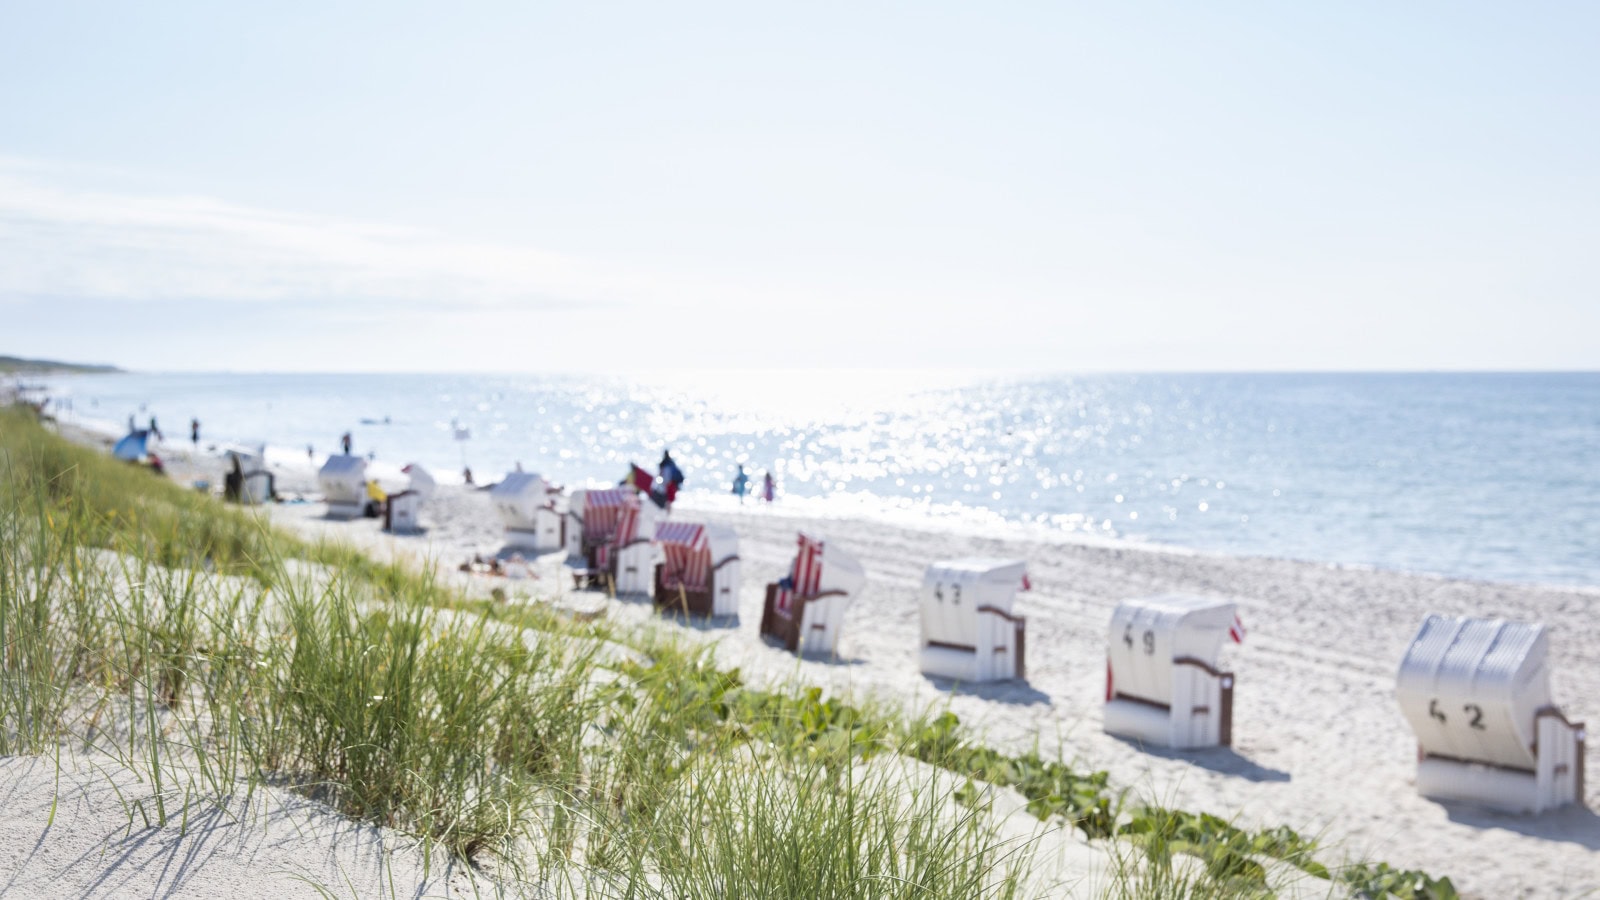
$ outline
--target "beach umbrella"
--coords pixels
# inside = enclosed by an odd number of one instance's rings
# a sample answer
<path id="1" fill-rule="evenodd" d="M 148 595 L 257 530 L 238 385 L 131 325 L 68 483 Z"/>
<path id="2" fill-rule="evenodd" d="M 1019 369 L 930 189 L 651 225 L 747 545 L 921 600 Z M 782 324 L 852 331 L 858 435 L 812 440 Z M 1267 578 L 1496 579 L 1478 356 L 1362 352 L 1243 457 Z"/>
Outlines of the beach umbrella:
<path id="1" fill-rule="evenodd" d="M 146 454 L 146 446 L 149 435 L 148 430 L 134 430 L 117 442 L 112 451 L 114 457 L 121 460 L 136 462 L 143 458 Z"/>

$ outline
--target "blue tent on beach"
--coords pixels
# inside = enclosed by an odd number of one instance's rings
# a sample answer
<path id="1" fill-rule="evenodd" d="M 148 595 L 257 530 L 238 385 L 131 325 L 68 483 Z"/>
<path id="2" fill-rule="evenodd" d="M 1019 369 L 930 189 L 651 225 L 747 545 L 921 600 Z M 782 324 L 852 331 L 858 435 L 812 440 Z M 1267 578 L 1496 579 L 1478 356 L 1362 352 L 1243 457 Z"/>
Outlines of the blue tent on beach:
<path id="1" fill-rule="evenodd" d="M 146 430 L 134 430 L 117 442 L 112 451 L 114 457 L 118 459 L 133 462 L 138 462 L 147 454 L 146 446 L 150 432 Z"/>

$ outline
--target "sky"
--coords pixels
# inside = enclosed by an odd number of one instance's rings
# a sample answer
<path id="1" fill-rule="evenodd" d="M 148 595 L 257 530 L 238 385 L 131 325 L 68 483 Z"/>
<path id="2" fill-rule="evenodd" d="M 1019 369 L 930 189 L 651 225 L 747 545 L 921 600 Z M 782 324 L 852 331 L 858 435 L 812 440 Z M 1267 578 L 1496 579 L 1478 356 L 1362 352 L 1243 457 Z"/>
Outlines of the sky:
<path id="1" fill-rule="evenodd" d="M 93 3 L 0 5 L 0 352 L 171 371 L 587 371 L 615 368 L 900 367 L 1078 371 L 1600 369 L 1600 157 L 1600 7 L 1588 4 L 1395 3 L 608 3 L 491 3 Z"/>

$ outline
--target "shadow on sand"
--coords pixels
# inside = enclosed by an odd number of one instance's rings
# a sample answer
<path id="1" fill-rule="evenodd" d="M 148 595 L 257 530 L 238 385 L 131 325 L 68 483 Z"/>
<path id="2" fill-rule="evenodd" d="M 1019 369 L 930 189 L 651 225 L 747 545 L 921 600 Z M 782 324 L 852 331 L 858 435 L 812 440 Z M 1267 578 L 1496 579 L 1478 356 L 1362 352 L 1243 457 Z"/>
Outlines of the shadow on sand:
<path id="1" fill-rule="evenodd" d="M 1025 681 L 1011 680 L 980 683 L 966 683 L 943 677 L 924 674 L 924 679 L 939 690 L 961 695 L 978 697 L 987 700 L 1016 705 L 1048 704 L 1051 700 L 1049 695 L 1034 688 Z"/>
<path id="2" fill-rule="evenodd" d="M 1576 844 L 1591 850 L 1600 850 L 1600 816 L 1585 807 L 1573 804 L 1537 815 L 1515 815 L 1497 812 L 1469 805 L 1441 801 L 1440 805 L 1452 822 L 1482 829 L 1499 828 L 1542 839 Z"/>
<path id="3" fill-rule="evenodd" d="M 685 614 L 680 610 L 664 607 L 657 610 L 660 618 L 690 629 L 703 632 L 737 629 L 740 624 L 739 615 L 703 617 Z M 617 599 L 627 602 L 639 601 L 645 604 L 653 604 L 651 596 L 647 594 L 635 594 L 633 595 L 619 595 Z"/>
<path id="4" fill-rule="evenodd" d="M 1147 744 L 1136 739 L 1117 735 L 1111 736 L 1145 754 L 1166 759 L 1183 760 L 1202 768 L 1222 774 L 1260 783 L 1271 782 L 1288 782 L 1292 780 L 1290 773 L 1261 765 L 1242 755 L 1230 747 L 1219 747 L 1179 749 Z"/>
<path id="5" fill-rule="evenodd" d="M 795 659 L 832 666 L 855 666 L 864 665 L 866 661 L 860 657 L 842 658 L 830 653 L 795 653 Z M 789 654 L 787 647 L 777 638 L 769 634 L 762 634 L 759 639 L 765 647 Z"/>

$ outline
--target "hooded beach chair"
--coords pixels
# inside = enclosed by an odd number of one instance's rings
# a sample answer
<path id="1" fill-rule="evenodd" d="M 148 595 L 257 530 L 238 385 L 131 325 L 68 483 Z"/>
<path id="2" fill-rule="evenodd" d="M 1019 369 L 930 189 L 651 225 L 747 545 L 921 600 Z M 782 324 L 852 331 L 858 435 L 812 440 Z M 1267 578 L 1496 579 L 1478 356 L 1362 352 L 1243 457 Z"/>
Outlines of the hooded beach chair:
<path id="1" fill-rule="evenodd" d="M 337 518 L 354 518 L 362 516 L 369 503 L 367 490 L 366 461 L 361 457 L 349 455 L 330 455 L 318 473 L 318 483 L 327 504 L 327 516 Z"/>
<path id="2" fill-rule="evenodd" d="M 566 518 L 556 509 L 556 496 L 539 474 L 515 472 L 508 474 L 488 492 L 491 501 L 500 516 L 504 526 L 505 547 L 543 552 L 562 549 L 566 541 Z"/>
<path id="3" fill-rule="evenodd" d="M 1584 760 L 1586 733 L 1583 724 L 1569 721 L 1552 701 L 1549 683 L 1547 633 L 1544 625 L 1429 614 L 1401 660 L 1396 689 L 1398 702 L 1418 741 L 1417 791 L 1432 799 L 1467 803 L 1514 814 L 1535 813 L 1584 800 Z"/>
<path id="4" fill-rule="evenodd" d="M 1123 601 L 1112 614 L 1108 636 L 1107 680 L 1103 724 L 1105 732 L 1160 746 L 1183 748 L 1231 745 L 1234 675 L 1219 669 L 1220 654 L 1225 640 L 1243 641 L 1235 603 L 1222 599 L 1175 595 L 1164 595 Z"/>
<path id="5" fill-rule="evenodd" d="M 569 505 L 566 540 L 568 554 L 566 565 L 571 569 L 576 587 L 608 585 L 615 582 L 622 553 L 627 550 L 627 565 L 638 572 L 627 572 L 629 592 L 647 593 L 649 589 L 650 539 L 658 511 L 651 505 L 645 513 L 636 493 L 630 489 L 580 490 L 573 491 Z M 627 536 L 618 542 L 619 524 L 627 526 Z M 625 510 L 635 511 L 626 524 L 621 521 Z M 648 523 L 648 527 L 639 531 L 640 522 Z M 639 550 L 642 535 L 644 548 Z"/>
<path id="6" fill-rule="evenodd" d="M 760 632 L 777 638 L 787 649 L 802 654 L 837 653 L 837 645 L 846 608 L 865 582 L 864 570 L 856 560 L 820 538 L 801 532 L 798 537 L 798 551 L 785 582 L 768 583 Z"/>
<path id="7" fill-rule="evenodd" d="M 965 683 L 977 683 L 1025 677 L 1025 619 L 1013 613 L 1016 594 L 1028 587 L 1025 561 L 972 558 L 935 562 L 925 572 L 921 603 L 921 672 Z"/>
<path id="8" fill-rule="evenodd" d="M 428 471 L 419 464 L 411 462 L 400 470 L 409 477 L 409 485 L 405 490 L 387 495 L 384 505 L 384 530 L 393 533 L 414 533 L 421 530 L 420 517 L 421 506 L 431 497 L 436 487 L 436 482 Z"/>
<path id="9" fill-rule="evenodd" d="M 662 522 L 655 527 L 655 539 L 662 552 L 663 560 L 655 566 L 653 598 L 657 608 L 680 610 L 687 614 L 704 617 L 732 617 L 738 614 L 740 574 L 740 560 L 737 534 L 731 529 L 721 526 L 682 522 Z"/>
<path id="10" fill-rule="evenodd" d="M 260 504 L 270 502 L 275 494 L 275 476 L 265 468 L 264 449 L 253 449 L 241 446 L 225 448 L 224 454 L 229 468 L 224 474 L 224 500 L 244 504 Z"/>

